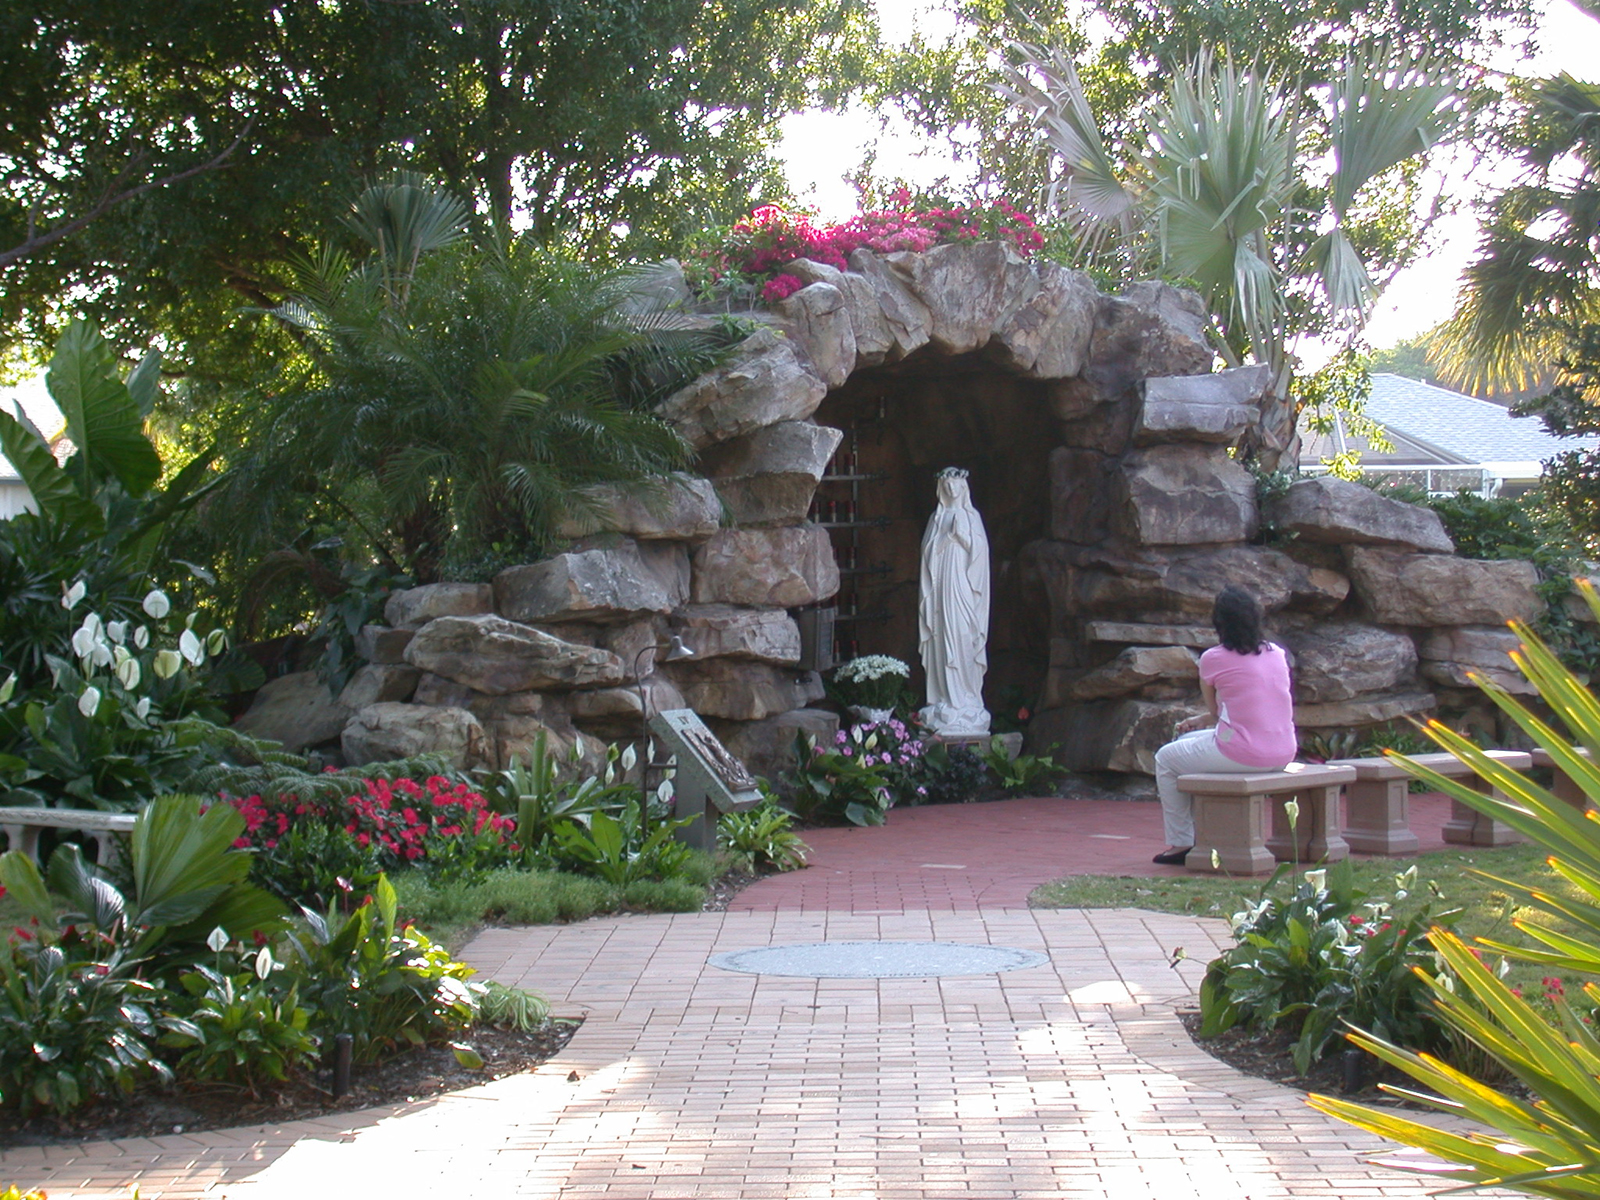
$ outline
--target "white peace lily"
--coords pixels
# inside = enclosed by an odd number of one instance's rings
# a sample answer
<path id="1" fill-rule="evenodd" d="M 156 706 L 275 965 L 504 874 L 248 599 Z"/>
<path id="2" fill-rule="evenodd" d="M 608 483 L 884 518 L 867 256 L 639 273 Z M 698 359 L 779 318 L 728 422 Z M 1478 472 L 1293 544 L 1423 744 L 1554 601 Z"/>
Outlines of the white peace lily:
<path id="1" fill-rule="evenodd" d="M 608 786 L 612 785 L 615 781 L 616 777 L 616 773 L 614 765 L 608 763 L 603 774 L 603 782 Z"/>
<path id="2" fill-rule="evenodd" d="M 141 678 L 141 668 L 138 661 L 130 657 L 124 659 L 116 668 L 116 675 L 123 688 L 130 691 L 136 688 Z"/>
<path id="3" fill-rule="evenodd" d="M 229 939 L 226 930 L 219 925 L 207 936 L 206 945 L 215 952 L 219 953 L 227 946 Z"/>
<path id="4" fill-rule="evenodd" d="M 637 755 L 636 748 L 630 743 L 624 750 L 620 756 L 620 760 L 622 767 L 625 772 L 631 770 L 635 765 L 637 761 Z"/>
<path id="5" fill-rule="evenodd" d="M 1296 828 L 1300 814 L 1300 806 L 1298 800 L 1290 799 L 1284 803 L 1283 807 L 1285 815 L 1292 830 Z"/>
<path id="6" fill-rule="evenodd" d="M 149 697 L 143 697 L 137 703 L 134 710 L 137 717 L 141 720 L 145 719 L 148 715 L 151 709 L 151 701 Z"/>
<path id="7" fill-rule="evenodd" d="M 1315 890 L 1320 891 L 1326 887 L 1327 869 L 1317 869 L 1304 872 L 1304 876 L 1306 880 Z"/>
<path id="8" fill-rule="evenodd" d="M 114 660 L 110 646 L 102 640 L 97 640 L 91 650 L 90 659 L 94 666 L 101 667 L 110 665 Z"/>
<path id="9" fill-rule="evenodd" d="M 117 645 L 112 648 L 111 654 L 113 663 L 118 667 L 133 657 L 130 653 L 123 645 Z"/>
<path id="10" fill-rule="evenodd" d="M 675 794 L 675 789 L 670 779 L 663 779 L 657 788 L 655 794 L 658 800 L 665 804 L 669 804 L 673 801 Z"/>
<path id="11" fill-rule="evenodd" d="M 63 582 L 63 595 L 61 603 L 64 608 L 70 610 L 83 600 L 87 591 L 85 582 L 80 579 L 69 587 Z"/>
<path id="12" fill-rule="evenodd" d="M 199 638 L 189 629 L 185 629 L 180 636 L 178 646 L 183 658 L 193 666 L 199 666 L 205 659 L 205 650 Z"/>
<path id="13" fill-rule="evenodd" d="M 214 656 L 220 654 L 227 647 L 227 636 L 226 631 L 219 629 L 214 629 L 206 636 L 205 643 L 208 653 Z"/>
<path id="14" fill-rule="evenodd" d="M 193 611 L 185 619 L 185 627 L 192 630 L 198 617 L 198 611 Z"/>
<path id="15" fill-rule="evenodd" d="M 158 589 L 152 589 L 144 598 L 142 604 L 143 611 L 153 619 L 162 619 L 169 613 L 171 605 L 167 595 Z"/>
<path id="16" fill-rule="evenodd" d="M 83 621 L 82 628 L 87 630 L 97 639 L 102 637 L 104 633 L 104 625 L 98 613 L 90 612 Z"/>
<path id="17" fill-rule="evenodd" d="M 80 696 L 77 707 L 84 717 L 94 717 L 98 710 L 103 695 L 97 687 L 89 686 Z"/>
<path id="18" fill-rule="evenodd" d="M 153 663 L 153 670 L 157 677 L 164 680 L 172 678 L 182 667 L 183 660 L 179 652 L 168 649 L 163 649 L 156 654 Z"/>
<path id="19" fill-rule="evenodd" d="M 128 623 L 124 621 L 113 621 L 106 624 L 105 629 L 106 636 L 114 643 L 120 646 L 125 642 L 127 637 Z"/>
<path id="20" fill-rule="evenodd" d="M 255 958 L 254 969 L 258 978 L 264 980 L 269 976 L 275 965 L 274 959 L 269 946 L 263 946 Z"/>
<path id="21" fill-rule="evenodd" d="M 15 671 L 9 673 L 4 682 L 0 684 L 0 704 L 8 703 L 14 694 L 17 678 Z"/>
<path id="22" fill-rule="evenodd" d="M 1220 870 L 1221 866 L 1219 850 L 1212 848 L 1210 856 L 1211 866 L 1213 870 Z"/>

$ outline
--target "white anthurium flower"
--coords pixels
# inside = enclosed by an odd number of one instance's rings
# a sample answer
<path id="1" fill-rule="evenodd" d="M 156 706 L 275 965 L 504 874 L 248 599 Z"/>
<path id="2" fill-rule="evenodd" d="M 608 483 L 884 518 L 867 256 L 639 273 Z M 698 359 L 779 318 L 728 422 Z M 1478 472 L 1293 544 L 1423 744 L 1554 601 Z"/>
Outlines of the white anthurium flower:
<path id="1" fill-rule="evenodd" d="M 1305 872 L 1305 879 L 1315 890 L 1320 891 L 1324 889 L 1326 885 L 1326 878 L 1327 874 L 1326 869 L 1318 869 Z"/>
<path id="2" fill-rule="evenodd" d="M 170 611 L 170 602 L 166 594 L 158 589 L 153 589 L 143 598 L 142 607 L 147 615 L 154 619 L 164 618 Z"/>
<path id="3" fill-rule="evenodd" d="M 141 625 L 135 631 L 133 637 L 134 645 L 141 650 L 148 648 L 150 640 L 150 634 L 149 629 L 145 626 Z"/>
<path id="4" fill-rule="evenodd" d="M 187 616 L 184 623 L 186 628 L 192 630 L 198 617 L 198 611 L 194 611 Z"/>
<path id="5" fill-rule="evenodd" d="M 269 946 L 263 946 L 255 957 L 254 969 L 258 979 L 265 980 L 273 970 L 275 963 Z"/>
<path id="6" fill-rule="evenodd" d="M 128 623 L 124 621 L 113 621 L 106 624 L 105 629 L 106 636 L 114 643 L 120 646 L 127 640 Z"/>
<path id="7" fill-rule="evenodd" d="M 191 666 L 199 666 L 205 659 L 205 650 L 199 638 L 189 629 L 185 629 L 179 639 L 179 651 L 185 660 L 189 662 Z"/>
<path id="8" fill-rule="evenodd" d="M 1300 805 L 1297 800 L 1291 799 L 1284 803 L 1283 810 L 1292 831 L 1296 828 L 1300 814 Z"/>
<path id="9" fill-rule="evenodd" d="M 77 707 L 82 715 L 93 718 L 97 712 L 102 698 L 102 694 L 99 689 L 92 686 L 85 689 L 79 699 Z"/>
<path id="10" fill-rule="evenodd" d="M 1221 866 L 1219 850 L 1212 848 L 1210 856 L 1211 865 L 1213 870 L 1220 870 Z"/>
<path id="11" fill-rule="evenodd" d="M 675 789 L 670 779 L 663 779 L 657 788 L 655 794 L 658 800 L 665 804 L 671 804 L 675 795 Z"/>
<path id="12" fill-rule="evenodd" d="M 135 706 L 134 711 L 136 715 L 140 720 L 144 720 L 148 715 L 151 709 L 151 701 L 149 697 L 142 697 Z"/>
<path id="13" fill-rule="evenodd" d="M 98 613 L 90 612 L 84 619 L 82 628 L 88 630 L 97 639 L 102 637 L 104 633 L 104 625 Z"/>
<path id="14" fill-rule="evenodd" d="M 116 667 L 116 674 L 119 681 L 127 691 L 136 688 L 141 678 L 141 667 L 137 660 L 130 657 L 125 659 Z"/>
<path id="15" fill-rule="evenodd" d="M 206 940 L 207 947 L 219 954 L 227 946 L 229 939 L 227 932 L 223 927 L 217 926 L 208 936 Z"/>
<path id="16" fill-rule="evenodd" d="M 227 635 L 225 630 L 219 629 L 214 629 L 206 636 L 205 643 L 208 653 L 213 656 L 220 654 L 227 648 Z"/>
<path id="17" fill-rule="evenodd" d="M 615 781 L 616 777 L 616 773 L 614 765 L 608 763 L 603 774 L 603 781 L 606 786 L 611 786 Z"/>
<path id="18" fill-rule="evenodd" d="M 14 671 L 9 673 L 4 682 L 0 684 L 0 704 L 8 703 L 14 694 L 17 680 L 17 676 Z"/>
<path id="19" fill-rule="evenodd" d="M 91 656 L 97 641 L 93 633 L 85 627 L 81 627 L 72 634 L 71 645 L 74 652 L 80 659 L 85 659 Z"/>
<path id="20" fill-rule="evenodd" d="M 176 650 L 164 649 L 157 653 L 153 662 L 153 669 L 158 678 L 165 680 L 171 678 L 181 669 L 183 661 L 182 657 Z"/>
<path id="21" fill-rule="evenodd" d="M 110 647 L 104 640 L 97 640 L 92 647 L 90 658 L 95 667 L 104 667 L 110 665 L 113 661 L 113 655 Z"/>
<path id="22" fill-rule="evenodd" d="M 63 607 L 70 610 L 83 600 L 87 591 L 85 582 L 80 579 L 69 587 L 63 582 L 63 596 L 61 602 Z"/>
<path id="23" fill-rule="evenodd" d="M 130 652 L 123 646 L 119 644 L 112 647 L 111 653 L 113 662 L 118 668 L 126 661 L 132 658 Z"/>
<path id="24" fill-rule="evenodd" d="M 635 765 L 637 761 L 637 752 L 634 745 L 629 744 L 623 751 L 620 757 L 620 762 L 622 767 L 625 772 L 631 770 Z"/>

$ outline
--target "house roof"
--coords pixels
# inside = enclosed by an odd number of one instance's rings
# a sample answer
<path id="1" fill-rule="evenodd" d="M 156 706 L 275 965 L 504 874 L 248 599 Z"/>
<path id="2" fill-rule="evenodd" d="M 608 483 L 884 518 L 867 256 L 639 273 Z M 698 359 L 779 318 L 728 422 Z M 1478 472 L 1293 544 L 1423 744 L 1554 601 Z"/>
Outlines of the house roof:
<path id="1" fill-rule="evenodd" d="M 1539 475 L 1539 463 L 1568 450 L 1600 448 L 1600 436 L 1561 438 L 1548 433 L 1539 417 L 1516 416 L 1503 406 L 1394 374 L 1374 374 L 1365 413 L 1384 427 L 1395 450 L 1383 453 L 1368 450 L 1363 439 L 1349 439 L 1351 448 L 1361 450 L 1364 466 L 1457 464 L 1489 466 L 1502 476 Z M 1340 450 L 1337 439 L 1305 432 L 1303 460 L 1314 463 Z"/>

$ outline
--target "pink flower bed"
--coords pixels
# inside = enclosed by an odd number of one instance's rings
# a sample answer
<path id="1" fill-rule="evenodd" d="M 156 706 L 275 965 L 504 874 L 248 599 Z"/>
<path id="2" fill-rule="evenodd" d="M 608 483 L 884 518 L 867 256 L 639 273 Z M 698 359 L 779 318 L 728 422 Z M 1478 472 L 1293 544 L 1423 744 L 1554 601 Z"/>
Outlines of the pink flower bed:
<path id="1" fill-rule="evenodd" d="M 936 245 L 977 240 L 1006 241 L 1024 258 L 1042 247 L 1043 240 L 1033 219 L 1003 199 L 992 204 L 918 210 L 909 207 L 909 197 L 903 190 L 891 198 L 892 208 L 860 214 L 838 225 L 816 225 L 807 214 L 790 212 L 772 204 L 755 210 L 749 219 L 735 224 L 725 244 L 701 253 L 702 264 L 713 280 L 731 272 L 769 278 L 760 293 L 767 302 L 779 301 L 803 287 L 801 279 L 780 269 L 801 258 L 846 270 L 849 255 L 858 248 L 882 254 L 900 251 L 924 251 Z"/>

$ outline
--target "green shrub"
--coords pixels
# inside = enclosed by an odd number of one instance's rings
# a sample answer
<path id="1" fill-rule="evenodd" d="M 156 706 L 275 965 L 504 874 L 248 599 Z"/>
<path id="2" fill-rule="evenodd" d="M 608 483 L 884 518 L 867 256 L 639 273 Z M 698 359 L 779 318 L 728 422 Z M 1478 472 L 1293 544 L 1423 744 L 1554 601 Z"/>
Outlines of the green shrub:
<path id="1" fill-rule="evenodd" d="M 160 1045 L 182 1051 L 174 1066 L 180 1077 L 217 1082 L 240 1082 L 253 1091 L 263 1080 L 285 1080 L 297 1069 L 314 1060 L 319 1045 L 309 1032 L 312 1014 L 299 1003 L 298 983 L 274 980 L 273 973 L 282 971 L 266 945 L 256 951 L 240 954 L 220 950 L 217 957 L 243 957 L 245 970 L 226 971 L 202 964 L 177 977 L 193 1007 L 175 1006 L 182 1020 L 169 1022 Z"/>
<path id="2" fill-rule="evenodd" d="M 638 879 L 623 885 L 622 900 L 628 907 L 648 911 L 671 912 L 696 912 L 704 908 L 706 896 L 705 885 L 679 878 L 664 880 Z"/>
<path id="3" fill-rule="evenodd" d="M 594 812 L 586 825 L 573 820 L 556 825 L 549 850 L 558 866 L 584 874 L 590 874 L 615 885 L 624 886 L 643 879 L 669 880 L 683 876 L 691 867 L 693 848 L 673 839 L 676 832 L 691 823 L 692 818 L 653 821 L 646 832 L 640 820 L 640 803 L 636 802 L 615 819 L 603 812 Z"/>
<path id="4" fill-rule="evenodd" d="M 717 835 L 718 845 L 737 869 L 753 873 L 764 870 L 786 871 L 804 867 L 808 847 L 792 829 L 793 818 L 768 792 L 759 805 L 745 811 L 722 814 L 718 822 Z"/>
<path id="5" fill-rule="evenodd" d="M 1202 1036 L 1213 1036 L 1239 1024 L 1268 1031 L 1284 1024 L 1298 1036 L 1292 1053 L 1297 1070 L 1303 1075 L 1326 1054 L 1346 1022 L 1384 1031 L 1381 1036 L 1419 1050 L 1437 1050 L 1449 1044 L 1443 1027 L 1435 1017 L 1427 977 L 1415 969 L 1432 967 L 1432 953 L 1425 939 L 1430 924 L 1449 924 L 1455 913 L 1433 913 L 1427 903 L 1396 910 L 1389 901 L 1371 900 L 1356 887 L 1347 861 L 1326 869 L 1306 872 L 1285 896 L 1274 892 L 1286 869 L 1281 868 L 1263 888 L 1256 904 L 1233 918 L 1234 947 L 1210 963 L 1201 988 Z M 1395 900 L 1406 901 L 1415 883 L 1415 868 L 1396 878 Z"/>
<path id="6" fill-rule="evenodd" d="M 964 803 L 973 800 L 988 782 L 988 768 L 983 759 L 969 746 L 938 743 L 929 748 L 925 757 L 926 767 L 926 781 L 923 795 L 918 798 L 918 802 L 937 803 Z"/>
<path id="7" fill-rule="evenodd" d="M 1009 754 L 1001 738 L 996 735 L 981 756 L 988 769 L 993 772 L 1002 789 L 1009 795 L 1020 796 L 1034 793 L 1051 780 L 1067 773 L 1067 768 L 1056 765 L 1051 756 L 1032 756 L 1019 754 L 1014 758 Z"/>

